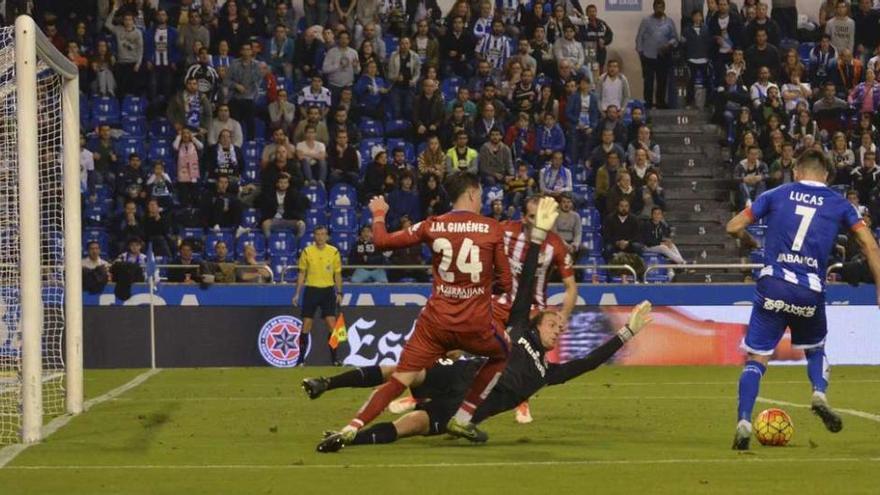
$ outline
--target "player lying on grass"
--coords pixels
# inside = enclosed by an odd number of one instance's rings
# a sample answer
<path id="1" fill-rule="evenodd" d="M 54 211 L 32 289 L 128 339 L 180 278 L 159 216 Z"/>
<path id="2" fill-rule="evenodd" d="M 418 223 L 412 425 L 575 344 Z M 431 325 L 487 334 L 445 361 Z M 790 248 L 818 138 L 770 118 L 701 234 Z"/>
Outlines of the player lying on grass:
<path id="1" fill-rule="evenodd" d="M 827 331 L 824 284 L 827 262 L 835 243 L 838 232 L 845 228 L 854 233 L 876 283 L 880 283 L 880 251 L 875 240 L 856 209 L 842 196 L 826 186 L 829 170 L 835 170 L 822 153 L 807 150 L 799 159 L 794 168 L 794 181 L 764 193 L 728 223 L 727 232 L 749 248 L 756 245 L 745 229 L 752 222 L 763 219 L 768 227 L 765 238 L 765 264 L 757 281 L 751 317 L 743 344 L 748 356 L 739 381 L 738 421 L 733 446 L 737 450 L 748 450 L 751 436 L 751 417 L 758 394 L 761 378 L 766 371 L 768 362 L 786 330 L 790 329 L 793 348 L 804 350 L 807 363 L 807 373 L 813 389 L 811 408 L 830 432 L 839 432 L 843 426 L 841 417 L 829 406 L 826 396 L 829 369 L 824 347 Z M 880 304 L 880 284 L 877 298 Z"/>
<path id="2" fill-rule="evenodd" d="M 617 335 L 583 358 L 560 365 L 548 364 L 545 359 L 546 351 L 553 349 L 564 328 L 564 322 L 555 311 L 543 311 L 530 320 L 529 312 L 534 290 L 533 280 L 546 219 L 539 204 L 536 226 L 532 230 L 525 264 L 519 276 L 520 289 L 511 309 L 508 328 L 512 346 L 511 355 L 498 383 L 482 404 L 477 408 L 472 421 L 477 423 L 502 412 L 511 410 L 546 385 L 556 385 L 594 369 L 603 363 L 649 323 L 651 306 L 647 301 L 641 303 L 633 310 L 628 323 L 618 331 Z M 474 374 L 482 364 L 479 360 L 460 360 L 450 364 L 438 365 L 420 373 L 411 386 L 412 395 L 418 400 L 417 410 L 404 416 L 393 423 L 382 423 L 359 432 L 348 444 L 390 443 L 399 438 L 417 435 L 431 435 L 444 433 L 448 420 L 455 412 Z M 306 379 L 302 385 L 311 398 L 316 398 L 329 388 L 350 387 L 369 387 L 381 385 L 392 369 L 375 366 L 347 372 L 332 378 Z M 320 452 L 336 452 L 344 446 L 342 441 L 328 441 L 321 444 Z M 331 435 L 328 439 L 339 438 Z"/>

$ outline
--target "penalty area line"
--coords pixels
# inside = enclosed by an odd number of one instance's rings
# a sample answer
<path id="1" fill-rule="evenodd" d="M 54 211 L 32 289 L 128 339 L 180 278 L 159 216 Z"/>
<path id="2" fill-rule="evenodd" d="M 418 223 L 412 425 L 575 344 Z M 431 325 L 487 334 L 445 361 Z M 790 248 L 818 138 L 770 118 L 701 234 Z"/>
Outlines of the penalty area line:
<path id="1" fill-rule="evenodd" d="M 386 464 L 325 464 L 253 465 L 249 464 L 209 465 L 46 465 L 12 466 L 5 469 L 26 471 L 77 470 L 261 470 L 356 469 L 442 468 L 473 468 L 496 467 L 589 466 L 624 465 L 671 465 L 761 463 L 829 463 L 880 462 L 880 458 L 847 458 L 835 457 L 813 458 L 784 458 L 738 457 L 732 458 L 698 459 L 690 458 L 672 459 L 614 460 L 533 461 L 490 462 L 476 463 L 422 463 L 406 464 L 402 463 Z"/>
<path id="2" fill-rule="evenodd" d="M 836 412 L 847 414 L 876 422 L 880 422 L 880 415 L 852 409 L 842 408 L 834 408 Z M 765 398 L 763 397 L 758 397 L 757 400 L 765 403 L 805 409 L 810 409 L 812 405 L 794 403 L 786 401 Z"/>
<path id="3" fill-rule="evenodd" d="M 114 399 L 119 396 L 142 384 L 147 380 L 161 371 L 160 369 L 151 369 L 137 376 L 128 382 L 99 396 L 86 400 L 83 404 L 83 413 L 95 406 Z M 4 468 L 16 457 L 28 448 L 36 444 L 14 444 L 0 449 L 0 469 Z M 42 427 L 42 439 L 47 438 L 61 428 L 65 426 L 76 416 L 68 414 L 64 414 L 55 418 Z"/>

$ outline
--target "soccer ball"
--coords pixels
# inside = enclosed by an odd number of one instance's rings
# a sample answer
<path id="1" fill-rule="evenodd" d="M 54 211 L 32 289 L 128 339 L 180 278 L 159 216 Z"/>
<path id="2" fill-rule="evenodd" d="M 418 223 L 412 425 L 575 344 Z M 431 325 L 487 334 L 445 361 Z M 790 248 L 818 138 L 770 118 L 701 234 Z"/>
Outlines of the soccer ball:
<path id="1" fill-rule="evenodd" d="M 753 429 L 756 437 L 761 444 L 767 446 L 784 446 L 791 440 L 794 430 L 793 423 L 789 415 L 783 410 L 776 408 L 770 408 L 759 413 L 754 422 Z"/>

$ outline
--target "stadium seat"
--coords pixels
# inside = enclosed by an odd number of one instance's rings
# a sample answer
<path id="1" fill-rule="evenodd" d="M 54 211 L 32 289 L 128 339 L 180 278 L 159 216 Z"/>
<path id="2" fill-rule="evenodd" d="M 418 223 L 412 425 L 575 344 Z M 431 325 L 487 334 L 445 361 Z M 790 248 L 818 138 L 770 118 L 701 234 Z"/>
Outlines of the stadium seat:
<path id="1" fill-rule="evenodd" d="M 107 232 L 100 228 L 87 228 L 83 230 L 82 237 L 83 256 L 87 255 L 88 247 L 89 243 L 93 242 L 97 242 L 100 247 L 102 257 L 107 257 L 109 254 L 109 236 Z"/>
<path id="2" fill-rule="evenodd" d="M 358 227 L 355 208 L 351 207 L 337 207 L 330 210 L 331 223 L 330 228 L 333 233 L 340 232 L 345 232 L 349 233 L 356 232 Z"/>
<path id="3" fill-rule="evenodd" d="M 120 118 L 119 103 L 115 98 L 109 97 L 97 97 L 90 100 L 90 108 L 91 122 L 93 126 L 108 124 L 112 126 L 120 124 Z"/>
<path id="4" fill-rule="evenodd" d="M 283 88 L 287 91 L 288 95 L 288 101 L 294 101 L 290 99 L 294 96 L 294 86 L 293 81 L 283 76 L 278 76 L 280 77 L 276 77 L 276 82 L 279 89 Z"/>
<path id="5" fill-rule="evenodd" d="M 233 233 L 226 231 L 210 231 L 205 238 L 204 246 L 205 252 L 210 256 L 214 256 L 216 243 L 221 241 L 225 242 L 229 251 L 229 256 L 232 257 L 234 256 L 235 245 L 234 241 L 235 239 Z"/>
<path id="6" fill-rule="evenodd" d="M 364 118 L 361 122 L 360 129 L 362 136 L 366 138 L 376 137 L 380 138 L 384 136 L 384 129 L 382 123 L 378 121 L 372 119 Z"/>
<path id="7" fill-rule="evenodd" d="M 320 185 L 310 185 L 303 188 L 302 192 L 309 200 L 311 208 L 325 208 L 327 204 L 327 196 L 326 189 Z"/>
<path id="8" fill-rule="evenodd" d="M 242 151 L 245 161 L 253 160 L 259 163 L 261 156 L 261 152 L 259 144 L 255 141 L 246 141 L 242 147 Z"/>
<path id="9" fill-rule="evenodd" d="M 505 199 L 503 187 L 498 185 L 492 185 L 494 186 L 487 187 L 484 191 L 484 206 L 487 210 L 491 208 L 491 204 L 494 200 L 499 199 L 503 200 Z"/>
<path id="10" fill-rule="evenodd" d="M 386 123 L 385 128 L 385 137 L 406 137 L 409 133 L 411 129 L 411 124 L 409 121 L 402 119 L 395 119 Z"/>
<path id="11" fill-rule="evenodd" d="M 151 142 L 147 156 L 150 163 L 159 160 L 163 161 L 166 167 L 166 171 L 171 175 L 170 171 L 174 163 L 172 146 L 169 141 L 162 139 L 158 139 Z"/>
<path id="12" fill-rule="evenodd" d="M 361 140 L 359 147 L 363 164 L 367 164 L 372 161 L 373 151 L 373 147 L 381 147 L 382 149 L 386 149 L 384 139 L 380 138 L 367 138 Z"/>
<path id="13" fill-rule="evenodd" d="M 811 52 L 815 46 L 815 43 L 809 42 L 801 42 L 798 46 L 798 55 L 800 60 L 805 66 L 809 67 L 810 63 L 810 56 Z"/>
<path id="14" fill-rule="evenodd" d="M 109 219 L 108 213 L 102 203 L 95 203 L 91 204 L 87 204 L 84 209 L 83 214 L 86 224 L 92 226 L 104 226 Z"/>
<path id="15" fill-rule="evenodd" d="M 144 143 L 142 139 L 126 137 L 119 140 L 115 143 L 116 151 L 120 161 L 124 164 L 128 159 L 129 155 L 136 152 L 140 158 L 141 156 L 142 162 L 146 157 L 144 150 Z"/>
<path id="16" fill-rule="evenodd" d="M 297 279 L 298 270 L 295 268 L 298 260 L 296 256 L 292 255 L 273 255 L 270 261 L 275 280 L 282 282 L 295 283 Z M 285 267 L 288 267 L 285 273 Z"/>
<path id="17" fill-rule="evenodd" d="M 122 128 L 126 135 L 140 139 L 144 139 L 147 134 L 147 123 L 144 117 L 129 116 L 127 117 L 123 117 L 122 122 Z"/>
<path id="18" fill-rule="evenodd" d="M 366 205 L 361 208 L 359 216 L 359 221 L 358 223 L 359 227 L 363 226 L 372 225 L 372 213 Z"/>
<path id="19" fill-rule="evenodd" d="M 601 255 L 603 248 L 601 235 L 591 232 L 584 232 L 582 235 L 582 241 L 581 246 L 584 251 L 592 255 Z"/>
<path id="20" fill-rule="evenodd" d="M 385 45 L 386 53 L 386 59 L 390 58 L 391 54 L 398 49 L 399 43 L 399 38 L 390 34 L 386 34 L 383 39 Z"/>
<path id="21" fill-rule="evenodd" d="M 268 251 L 273 257 L 281 255 L 295 255 L 298 246 L 295 234 L 291 231 L 275 231 L 270 234 L 268 245 Z"/>
<path id="22" fill-rule="evenodd" d="M 239 258 L 243 256 L 245 246 L 252 245 L 256 250 L 258 259 L 264 259 L 266 252 L 266 240 L 263 234 L 259 232 L 249 231 L 251 232 L 242 233 L 236 240 L 236 256 Z"/>
<path id="23" fill-rule="evenodd" d="M 174 126 L 166 119 L 161 117 L 151 121 L 150 126 L 150 137 L 154 139 L 172 139 L 177 135 Z"/>
<path id="24" fill-rule="evenodd" d="M 256 183 L 259 181 L 259 170 L 252 168 L 245 168 L 242 173 L 241 180 L 242 184 L 246 185 Z"/>
<path id="25" fill-rule="evenodd" d="M 245 228 L 256 228 L 258 225 L 260 213 L 256 208 L 246 208 L 242 213 L 241 226 Z"/>
<path id="26" fill-rule="evenodd" d="M 592 205 L 594 202 L 594 195 L 593 188 L 585 184 L 575 184 L 573 187 L 573 198 L 576 205 Z M 582 166 L 576 168 L 583 170 Z"/>
<path id="27" fill-rule="evenodd" d="M 181 239 L 193 239 L 201 241 L 204 241 L 205 237 L 205 233 L 203 229 L 199 228 L 183 228 L 180 232 Z"/>
<path id="28" fill-rule="evenodd" d="M 404 150 L 405 156 L 408 163 L 414 164 L 416 160 L 416 155 L 414 146 L 412 144 L 401 138 L 390 138 L 386 140 L 386 148 L 389 155 L 391 155 L 395 149 L 400 148 Z"/>
<path id="29" fill-rule="evenodd" d="M 458 77 L 454 76 L 452 77 L 448 77 L 442 80 L 440 88 L 445 101 L 450 101 L 456 98 L 459 87 L 464 84 L 463 80 Z"/>
<path id="30" fill-rule="evenodd" d="M 266 139 L 266 134 L 267 130 L 265 122 L 260 118 L 254 118 L 254 136 L 251 136 L 251 138 L 258 141 Z"/>
<path id="31" fill-rule="evenodd" d="M 307 247 L 314 244 L 314 232 L 308 229 L 305 234 L 299 238 L 299 252 L 301 252 Z"/>
<path id="32" fill-rule="evenodd" d="M 345 263 L 353 245 L 356 241 L 356 235 L 350 232 L 338 231 L 334 230 L 331 236 L 330 243 L 337 248 L 344 263 Z"/>
<path id="33" fill-rule="evenodd" d="M 133 117 L 141 118 L 146 116 L 147 103 L 146 98 L 129 95 L 127 95 L 122 99 L 121 114 L 122 118 Z"/>
<path id="34" fill-rule="evenodd" d="M 345 183 L 336 183 L 331 189 L 329 195 L 329 205 L 332 207 L 353 207 L 357 205 L 357 190 L 352 186 Z"/>
<path id="35" fill-rule="evenodd" d="M 587 283 L 603 283 L 607 281 L 607 271 L 597 267 L 605 263 L 601 257 L 588 255 L 586 256 L 581 256 L 576 264 L 586 266 L 582 269 L 583 281 Z"/>
<path id="36" fill-rule="evenodd" d="M 311 233 L 314 228 L 319 225 L 326 225 L 327 221 L 327 216 L 326 211 L 322 208 L 311 208 L 307 210 L 305 220 L 307 233 Z"/>
<path id="37" fill-rule="evenodd" d="M 598 232 L 601 228 L 601 216 L 598 209 L 591 207 L 579 209 L 578 212 L 581 218 L 582 228 L 582 232 Z"/>

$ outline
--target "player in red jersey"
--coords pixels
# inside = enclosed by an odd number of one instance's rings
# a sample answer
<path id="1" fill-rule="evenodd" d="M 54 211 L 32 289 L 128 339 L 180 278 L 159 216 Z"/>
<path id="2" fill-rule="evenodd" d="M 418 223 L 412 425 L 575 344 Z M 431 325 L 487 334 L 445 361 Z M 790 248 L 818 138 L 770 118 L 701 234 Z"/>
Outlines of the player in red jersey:
<path id="1" fill-rule="evenodd" d="M 555 266 L 564 285 L 565 291 L 561 308 L 559 312 L 563 322 L 567 322 L 577 300 L 577 287 L 574 274 L 572 258 L 564 241 L 554 232 L 548 232 L 546 239 L 541 245 L 535 277 L 533 308 L 543 311 L 547 306 L 547 289 L 551 273 L 551 266 Z M 534 222 L 540 196 L 536 195 L 527 200 L 522 221 L 503 221 L 505 251 L 509 259 L 513 278 L 513 287 L 510 293 L 496 297 L 493 308 L 495 317 L 503 327 L 507 326 L 508 317 L 518 289 L 517 284 L 521 268 L 525 261 L 529 243 L 529 231 Z M 524 402 L 516 408 L 515 417 L 518 423 L 530 423 L 532 419 L 528 402 Z"/>
<path id="2" fill-rule="evenodd" d="M 492 314 L 492 289 L 494 283 L 504 293 L 512 289 L 511 273 L 502 238 L 502 229 L 499 222 L 479 214 L 482 203 L 482 190 L 477 175 L 459 172 L 448 179 L 447 193 L 453 201 L 453 211 L 440 216 L 431 217 L 404 230 L 389 234 L 384 226 L 388 206 L 383 197 L 374 198 L 369 205 L 373 218 L 374 243 L 378 249 L 386 250 L 404 248 L 424 242 L 433 250 L 433 285 L 432 294 L 418 318 L 413 333 L 404 348 L 396 370 L 387 382 L 376 390 L 351 422 L 339 432 L 327 436 L 316 449 L 323 453 L 328 445 L 344 445 L 354 439 L 358 431 L 374 419 L 415 380 L 421 371 L 429 368 L 449 351 L 458 349 L 489 358 L 478 372 L 460 407 L 447 426 L 448 433 L 477 442 L 485 442 L 488 437 L 471 422 L 474 411 L 493 388 L 505 366 L 510 347 L 505 328 L 497 326 Z"/>

